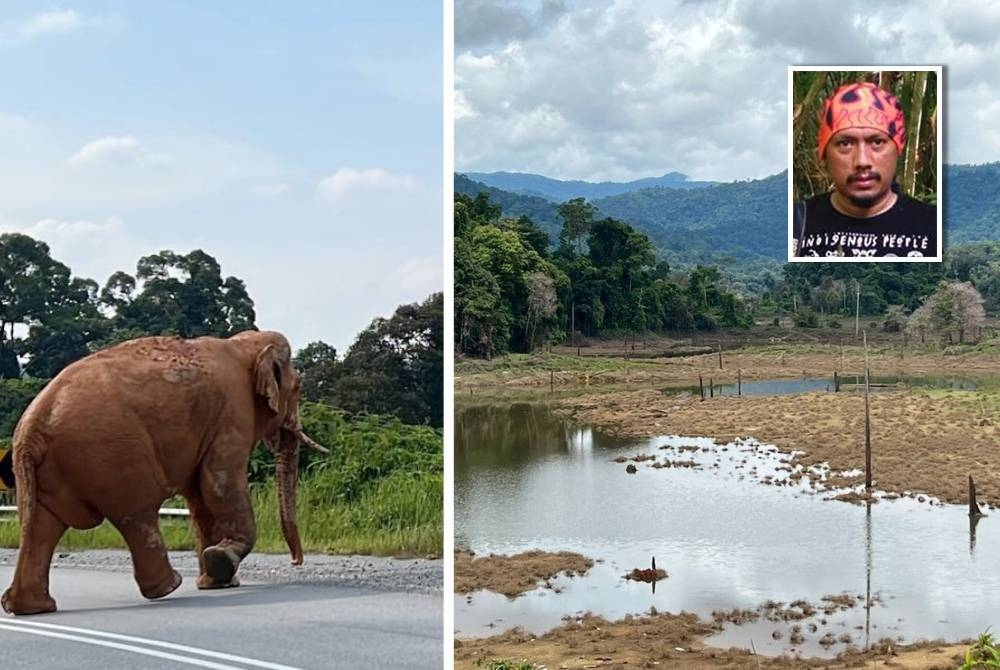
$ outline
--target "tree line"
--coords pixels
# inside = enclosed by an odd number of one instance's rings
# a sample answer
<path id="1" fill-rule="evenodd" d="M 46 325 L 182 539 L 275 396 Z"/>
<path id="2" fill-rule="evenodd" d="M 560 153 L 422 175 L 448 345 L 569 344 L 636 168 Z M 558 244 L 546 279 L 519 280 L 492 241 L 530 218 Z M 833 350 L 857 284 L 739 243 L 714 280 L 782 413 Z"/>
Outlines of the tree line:
<path id="1" fill-rule="evenodd" d="M 796 327 L 840 327 L 842 318 L 861 314 L 883 318 L 881 327 L 890 332 L 906 331 L 922 340 L 967 341 L 975 338 L 987 312 L 1000 311 L 1000 242 L 990 241 L 948 246 L 942 263 L 789 263 L 761 269 L 750 280 L 714 266 L 698 265 L 688 272 L 677 272 L 657 256 L 647 235 L 614 217 L 598 218 L 595 206 L 580 198 L 557 205 L 561 225 L 557 243 L 528 216 L 507 217 L 488 191 L 474 195 L 455 193 L 455 345 L 459 353 L 485 357 L 512 352 L 528 352 L 552 342 L 572 342 L 574 337 L 651 332 L 684 332 L 747 327 L 756 320 L 790 314 Z"/>
<path id="2" fill-rule="evenodd" d="M 455 343 L 459 353 L 488 357 L 509 352 L 525 352 L 547 343 L 611 332 L 631 334 L 648 331 L 711 330 L 721 327 L 746 327 L 753 323 L 744 301 L 724 287 L 717 268 L 699 266 L 687 273 L 672 272 L 668 264 L 658 260 L 649 237 L 622 221 L 609 217 L 597 220 L 595 207 L 580 197 L 557 206 L 562 225 L 556 249 L 550 249 L 549 238 L 529 217 L 507 218 L 486 192 L 473 196 L 455 193 L 454 228 Z"/>
<path id="3" fill-rule="evenodd" d="M 884 317 L 882 328 L 890 333 L 905 329 L 926 342 L 928 336 L 948 340 L 954 336 L 960 341 L 974 339 L 978 330 L 985 322 L 986 313 L 1000 311 L 1000 242 L 988 241 L 947 247 L 942 263 L 868 263 L 834 264 L 830 263 L 786 264 L 780 276 L 773 273 L 766 275 L 763 282 L 764 288 L 754 306 L 758 314 L 785 312 L 793 315 L 796 325 L 807 327 L 837 326 L 841 317 L 859 314 Z"/>
<path id="4" fill-rule="evenodd" d="M 253 302 L 241 278 L 223 277 L 219 261 L 200 249 L 181 255 L 168 250 L 140 258 L 134 274 L 118 270 L 101 287 L 94 280 L 72 276 L 70 268 L 52 257 L 46 243 L 22 234 L 0 234 L 0 439 L 10 435 L 17 417 L 46 382 L 69 364 L 91 352 L 144 335 L 211 336 L 225 337 L 257 326 Z M 297 353 L 295 360 L 303 374 L 303 399 L 332 405 L 351 413 L 393 414 L 408 423 L 427 423 L 439 427 L 443 422 L 443 295 L 436 292 L 420 304 L 401 305 L 391 317 L 375 319 L 356 339 L 343 357 L 323 341 L 311 343 Z"/>

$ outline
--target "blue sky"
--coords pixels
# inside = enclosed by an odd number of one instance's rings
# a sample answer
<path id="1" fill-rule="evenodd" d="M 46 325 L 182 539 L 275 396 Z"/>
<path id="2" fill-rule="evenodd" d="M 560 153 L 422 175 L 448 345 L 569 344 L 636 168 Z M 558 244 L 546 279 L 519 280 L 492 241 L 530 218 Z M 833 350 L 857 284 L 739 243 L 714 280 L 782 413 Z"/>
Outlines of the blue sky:
<path id="1" fill-rule="evenodd" d="M 442 129 L 442 11 L 440 3 L 222 2 L 82 2 L 53 5 L 14 1 L 0 7 L 0 232 L 25 232 L 48 242 L 55 257 L 101 285 L 114 270 L 134 271 L 138 257 L 167 248 L 182 254 L 199 247 L 220 260 L 224 274 L 243 278 L 256 304 L 259 327 L 284 331 L 297 349 L 319 338 L 343 351 L 374 316 L 388 316 L 398 304 L 420 300 L 443 286 Z"/>

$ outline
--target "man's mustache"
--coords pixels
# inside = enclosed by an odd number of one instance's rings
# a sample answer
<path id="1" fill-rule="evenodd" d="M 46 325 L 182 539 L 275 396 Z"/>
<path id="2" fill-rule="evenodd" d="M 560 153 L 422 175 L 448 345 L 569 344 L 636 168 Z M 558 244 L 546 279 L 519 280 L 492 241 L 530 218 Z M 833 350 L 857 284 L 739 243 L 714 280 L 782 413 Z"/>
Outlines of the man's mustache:
<path id="1" fill-rule="evenodd" d="M 880 173 L 873 171 L 865 171 L 850 175 L 847 179 L 847 183 L 850 183 L 861 180 L 873 179 L 879 181 L 882 179 Z"/>

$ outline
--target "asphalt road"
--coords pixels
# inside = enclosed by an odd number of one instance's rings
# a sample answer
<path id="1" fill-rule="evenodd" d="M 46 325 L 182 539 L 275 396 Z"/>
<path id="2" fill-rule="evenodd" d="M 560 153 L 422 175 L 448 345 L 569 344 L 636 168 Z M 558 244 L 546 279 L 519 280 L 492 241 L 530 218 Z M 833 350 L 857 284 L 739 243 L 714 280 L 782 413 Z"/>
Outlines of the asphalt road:
<path id="1" fill-rule="evenodd" d="M 385 591 L 361 587 L 324 584 L 267 583 L 244 580 L 240 588 L 199 592 L 189 576 L 177 591 L 160 601 L 145 601 L 128 573 L 61 567 L 52 571 L 50 589 L 61 610 L 53 614 L 19 617 L 0 614 L 0 669 L 13 670 L 45 668 L 51 670 L 99 670 L 120 668 L 173 669 L 188 667 L 214 668 L 220 670 L 262 668 L 277 670 L 344 668 L 443 668 L 442 595 Z M 13 567 L 0 565 L 0 591 L 10 583 Z"/>

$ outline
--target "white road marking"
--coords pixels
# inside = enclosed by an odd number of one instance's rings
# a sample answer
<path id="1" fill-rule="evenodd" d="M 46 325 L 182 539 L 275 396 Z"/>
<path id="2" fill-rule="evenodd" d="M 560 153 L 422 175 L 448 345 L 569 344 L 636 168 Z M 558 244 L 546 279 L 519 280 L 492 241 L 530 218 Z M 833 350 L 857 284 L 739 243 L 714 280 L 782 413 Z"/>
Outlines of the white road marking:
<path id="1" fill-rule="evenodd" d="M 218 670 L 245 670 L 246 666 L 264 668 L 268 670 L 303 670 L 299 668 L 290 666 L 163 641 L 75 627 L 14 619 L 0 620 L 0 629 L 64 639 L 89 644 L 108 647 Z M 226 665 L 192 657 L 169 653 L 125 643 L 130 642 L 151 647 L 157 647 L 241 664 L 240 666 Z M 95 638 L 106 638 L 123 642 L 112 642 Z"/>

